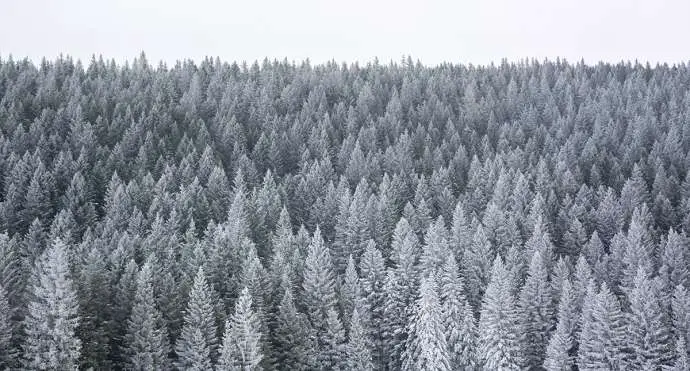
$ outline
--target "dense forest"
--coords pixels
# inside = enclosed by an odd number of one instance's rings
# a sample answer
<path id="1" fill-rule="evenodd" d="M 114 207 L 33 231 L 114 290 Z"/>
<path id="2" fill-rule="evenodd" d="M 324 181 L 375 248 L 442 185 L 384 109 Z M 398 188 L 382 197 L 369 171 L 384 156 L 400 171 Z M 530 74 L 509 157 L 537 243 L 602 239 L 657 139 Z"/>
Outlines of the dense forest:
<path id="1" fill-rule="evenodd" d="M 39 62 L 0 59 L 0 369 L 63 370 L 89 369 L 178 370 L 689 370 L 690 335 L 690 125 L 690 65 L 597 64 L 526 61 L 483 66 L 444 64 L 432 68 L 406 58 L 397 63 L 350 64 L 271 61 L 237 64 L 216 59 L 152 66 L 144 55 L 123 65 L 97 58 L 83 62 L 66 57 Z"/>

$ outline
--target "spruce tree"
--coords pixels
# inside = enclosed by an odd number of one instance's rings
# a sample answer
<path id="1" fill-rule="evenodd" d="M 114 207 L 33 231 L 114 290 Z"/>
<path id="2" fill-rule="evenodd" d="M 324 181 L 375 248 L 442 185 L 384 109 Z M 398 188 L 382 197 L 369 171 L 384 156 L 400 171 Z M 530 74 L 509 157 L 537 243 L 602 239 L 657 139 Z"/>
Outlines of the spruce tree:
<path id="1" fill-rule="evenodd" d="M 581 321 L 581 331 L 579 336 L 578 367 L 582 369 L 625 369 L 627 365 L 625 342 L 626 341 L 624 316 L 617 298 L 612 293 L 604 282 L 598 294 L 593 283 L 589 284 L 583 306 Z"/>
<path id="2" fill-rule="evenodd" d="M 636 276 L 630 298 L 630 313 L 627 320 L 627 330 L 628 338 L 626 342 L 633 354 L 630 367 L 637 369 L 659 369 L 663 366 L 669 364 L 672 357 L 672 351 L 671 336 L 664 313 L 664 308 L 659 298 L 654 282 L 648 278 L 648 274 L 644 267 L 640 267 Z"/>
<path id="3" fill-rule="evenodd" d="M 577 352 L 575 340 L 577 317 L 576 299 L 570 282 L 567 278 L 563 281 L 558 309 L 558 322 L 546 348 L 544 368 L 549 371 L 565 371 L 573 369 Z"/>
<path id="4" fill-rule="evenodd" d="M 15 358 L 16 354 L 12 343 L 12 336 L 11 317 L 12 311 L 10 307 L 6 292 L 0 283 L 0 369 L 9 369 L 14 366 Z"/>
<path id="5" fill-rule="evenodd" d="M 372 348 L 371 351 L 374 368 L 379 369 L 383 367 L 383 346 L 384 302 L 385 295 L 384 291 L 385 271 L 384 260 L 380 250 L 377 249 L 374 242 L 370 241 L 362 256 L 360 263 L 360 280 L 362 289 L 362 293 L 369 315 L 370 324 L 369 328 Z"/>
<path id="6" fill-rule="evenodd" d="M 455 370 L 473 370 L 476 366 L 476 345 L 477 337 L 475 319 L 471 308 L 465 297 L 463 284 L 455 258 L 451 254 L 444 265 L 440 280 L 440 296 L 442 304 L 442 319 L 446 341 L 448 345 L 451 368 Z"/>
<path id="7" fill-rule="evenodd" d="M 259 370 L 262 357 L 260 341 L 262 336 L 259 331 L 260 323 L 258 318 L 252 309 L 252 298 L 249 291 L 245 286 L 236 302 L 234 314 L 226 322 L 222 345 L 216 370 L 221 370 L 225 371 L 234 370 Z"/>
<path id="8" fill-rule="evenodd" d="M 25 321 L 26 338 L 24 348 L 25 367 L 29 369 L 45 370 L 50 369 L 77 369 L 81 350 L 81 341 L 76 336 L 76 330 L 79 324 L 77 295 L 70 276 L 66 247 L 61 240 L 55 239 L 52 244 L 37 260 L 32 277 L 32 297 L 28 304 L 28 311 Z"/>
<path id="9" fill-rule="evenodd" d="M 291 288 L 286 286 L 278 310 L 276 323 L 276 327 L 273 338 L 276 365 L 281 369 L 288 370 L 303 370 L 315 367 L 315 349 L 316 347 L 311 338 L 312 331 L 307 319 L 302 313 L 298 312 L 295 306 Z"/>
<path id="10" fill-rule="evenodd" d="M 389 369 L 400 369 L 402 365 L 402 355 L 408 335 L 406 328 L 416 296 L 417 276 L 416 262 L 418 254 L 418 243 L 416 235 L 405 219 L 401 218 L 396 227 L 393 238 L 391 256 L 392 264 L 387 270 L 384 288 L 385 295 L 384 314 L 384 344 L 386 360 Z"/>
<path id="11" fill-rule="evenodd" d="M 486 369 L 519 370 L 522 362 L 518 338 L 519 330 L 519 320 L 517 308 L 514 297 L 510 291 L 511 283 L 511 278 L 500 257 L 496 257 L 493 264 L 490 281 L 483 299 L 478 330 L 479 335 L 477 357 L 480 365 Z"/>
<path id="12" fill-rule="evenodd" d="M 551 291 L 551 286 L 547 280 L 548 276 L 540 250 L 535 250 L 529 269 L 526 281 L 521 292 L 518 305 L 520 318 L 522 354 L 525 367 L 529 369 L 539 369 L 543 363 L 547 344 L 554 325 L 554 316 L 553 299 Z"/>
<path id="13" fill-rule="evenodd" d="M 348 341 L 346 345 L 346 365 L 345 369 L 353 371 L 357 370 L 368 371 L 375 369 L 372 360 L 370 345 L 369 335 L 367 330 L 363 323 L 360 313 L 363 308 L 357 308 L 357 305 L 353 310 L 350 321 L 348 336 Z"/>
<path id="14" fill-rule="evenodd" d="M 408 370 L 451 370 L 451 362 L 443 326 L 443 321 L 441 305 L 438 295 L 438 288 L 432 275 L 422 280 L 419 296 L 416 300 L 413 313 L 408 326 L 409 335 L 405 352 L 403 354 L 403 369 Z"/>
<path id="15" fill-rule="evenodd" d="M 164 369 L 170 366 L 168 358 L 169 347 L 167 331 L 163 318 L 156 304 L 154 293 L 152 263 L 148 260 L 142 267 L 138 274 L 135 294 L 131 314 L 127 324 L 126 342 L 127 346 L 128 364 L 132 369 L 139 370 Z"/>
<path id="16" fill-rule="evenodd" d="M 210 287 L 207 282 L 203 268 L 199 267 L 191 290 L 189 296 L 187 307 L 184 318 L 184 325 L 175 346 L 175 352 L 177 356 L 176 367 L 182 369 L 197 368 L 203 366 L 197 362 L 207 356 L 209 361 L 214 359 L 218 344 L 216 334 L 215 317 L 212 292 Z"/>

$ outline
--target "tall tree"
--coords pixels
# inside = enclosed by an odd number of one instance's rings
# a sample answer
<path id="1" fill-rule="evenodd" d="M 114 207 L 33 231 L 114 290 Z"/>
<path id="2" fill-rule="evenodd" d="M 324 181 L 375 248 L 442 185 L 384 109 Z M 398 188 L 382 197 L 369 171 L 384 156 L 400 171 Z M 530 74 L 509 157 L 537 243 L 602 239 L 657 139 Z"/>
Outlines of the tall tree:
<path id="1" fill-rule="evenodd" d="M 483 299 L 478 330 L 479 334 L 477 355 L 479 362 L 485 369 L 519 370 L 522 363 L 518 338 L 519 330 L 519 320 L 517 308 L 514 297 L 510 291 L 511 283 L 511 278 L 500 257 L 496 257 L 493 264 L 490 281 Z"/>
<path id="2" fill-rule="evenodd" d="M 245 287 L 241 292 L 240 296 L 237 300 L 234 313 L 226 323 L 225 331 L 217 367 L 216 370 L 260 370 L 259 364 L 262 358 L 260 340 L 262 335 L 259 331 L 260 325 L 258 318 L 252 309 L 252 298 L 247 287 Z"/>
<path id="3" fill-rule="evenodd" d="M 520 318 L 522 354 L 524 358 L 524 366 L 529 369 L 537 369 L 541 367 L 544 361 L 546 347 L 554 324 L 554 316 L 553 299 L 551 291 L 551 286 L 547 280 L 548 274 L 540 250 L 535 250 L 529 268 L 526 281 L 521 292 L 518 305 Z"/>
<path id="4" fill-rule="evenodd" d="M 167 331 L 164 321 L 155 301 L 153 281 L 153 269 L 151 261 L 147 261 L 142 267 L 137 276 L 136 292 L 130 317 L 127 323 L 128 327 L 126 338 L 127 350 L 129 367 L 136 370 L 145 370 L 169 368 L 170 364 L 168 357 L 169 348 Z"/>
<path id="5" fill-rule="evenodd" d="M 206 363 L 197 363 L 208 357 L 208 362 L 215 357 L 218 343 L 216 335 L 215 317 L 212 292 L 207 282 L 203 267 L 199 267 L 190 293 L 184 319 L 184 325 L 175 346 L 175 352 L 177 356 L 176 367 L 183 369 L 203 369 Z"/>
<path id="6" fill-rule="evenodd" d="M 415 303 L 414 310 L 409 323 L 407 345 L 403 357 L 403 370 L 450 370 L 451 368 L 448 346 L 443 329 L 441 306 L 437 291 L 438 287 L 433 276 L 422 279 L 419 295 Z"/>
<path id="7" fill-rule="evenodd" d="M 442 306 L 442 319 L 446 341 L 448 345 L 451 368 L 457 370 L 471 370 L 477 366 L 476 356 L 477 338 L 475 319 L 472 309 L 465 297 L 462 279 L 459 274 L 459 268 L 452 254 L 445 263 L 441 274 L 440 295 Z"/>
<path id="8" fill-rule="evenodd" d="M 25 367 L 31 369 L 77 369 L 81 348 L 81 342 L 76 335 L 76 330 L 79 324 L 77 295 L 70 277 L 66 247 L 62 241 L 58 239 L 40 256 L 35 266 L 32 277 L 32 298 L 28 304 L 28 312 L 25 321 L 26 341 L 24 347 Z"/>

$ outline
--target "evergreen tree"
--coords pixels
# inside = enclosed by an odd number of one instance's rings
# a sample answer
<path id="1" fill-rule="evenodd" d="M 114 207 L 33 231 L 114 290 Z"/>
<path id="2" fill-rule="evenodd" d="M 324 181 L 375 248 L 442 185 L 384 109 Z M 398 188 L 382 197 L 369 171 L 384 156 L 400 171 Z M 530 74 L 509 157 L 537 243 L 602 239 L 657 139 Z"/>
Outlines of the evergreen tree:
<path id="1" fill-rule="evenodd" d="M 214 307 L 212 302 L 213 296 L 210 288 L 207 282 L 203 268 L 199 267 L 190 293 L 184 320 L 184 325 L 180 335 L 175 346 L 175 350 L 177 357 L 176 367 L 183 369 L 200 369 L 204 364 L 199 362 L 207 357 L 210 365 L 210 359 L 215 359 L 215 355 L 217 344 Z"/>
<path id="2" fill-rule="evenodd" d="M 478 330 L 479 334 L 477 356 L 479 363 L 486 369 L 518 370 L 522 361 L 520 354 L 518 335 L 519 319 L 514 297 L 510 291 L 510 274 L 506 269 L 500 257 L 496 257 L 492 268 L 490 281 L 483 299 Z"/>
<path id="3" fill-rule="evenodd" d="M 463 284 L 455 258 L 451 255 L 444 265 L 441 276 L 440 295 L 442 306 L 442 319 L 446 341 L 448 345 L 451 368 L 455 370 L 470 370 L 476 368 L 476 339 L 477 335 L 473 312 L 465 297 Z"/>
<path id="4" fill-rule="evenodd" d="M 606 284 L 602 284 L 600 291 L 596 293 L 593 282 L 589 284 L 583 306 L 581 321 L 581 331 L 579 336 L 578 367 L 583 370 L 596 369 L 625 369 L 627 365 L 625 342 L 625 324 L 623 315 L 618 301 L 608 288 Z"/>
<path id="5" fill-rule="evenodd" d="M 69 271 L 66 247 L 62 241 L 58 239 L 38 258 L 32 277 L 32 298 L 28 305 L 28 312 L 25 321 L 26 341 L 24 345 L 25 368 L 40 370 L 55 369 L 77 369 L 81 348 L 81 342 L 76 336 L 76 330 L 79 323 L 77 294 L 73 286 Z"/>
<path id="6" fill-rule="evenodd" d="M 346 365 L 346 345 L 345 332 L 342 325 L 335 308 L 329 308 L 326 315 L 326 329 L 321 339 L 321 343 L 316 358 L 317 369 L 338 370 L 344 369 Z"/>
<path id="7" fill-rule="evenodd" d="M 575 364 L 577 349 L 575 340 L 577 317 L 577 307 L 575 302 L 576 298 L 573 291 L 570 281 L 566 278 L 563 283 L 558 308 L 558 322 L 555 330 L 549 341 L 546 351 L 544 365 L 545 369 L 551 371 L 561 371 L 572 370 Z"/>
<path id="8" fill-rule="evenodd" d="M 406 327 L 413 307 L 416 294 L 416 283 L 417 273 L 416 266 L 418 243 L 416 235 L 405 219 L 401 218 L 396 227 L 393 238 L 391 255 L 392 265 L 388 268 L 384 285 L 385 299 L 383 314 L 384 312 L 384 344 L 386 360 L 389 369 L 400 369 L 402 365 L 402 355 L 408 335 Z"/>
<path id="9" fill-rule="evenodd" d="M 443 326 L 441 306 L 437 291 L 437 285 L 432 275 L 422 280 L 419 296 L 415 303 L 414 311 L 409 323 L 407 346 L 403 356 L 403 369 L 408 370 L 451 370 L 449 353 Z"/>
<path id="10" fill-rule="evenodd" d="M 15 357 L 16 355 L 12 343 L 12 337 L 11 316 L 12 312 L 8 301 L 6 292 L 1 284 L 0 286 L 0 368 L 5 369 L 9 369 L 14 366 Z"/>
<path id="11" fill-rule="evenodd" d="M 273 338 L 274 342 L 276 364 L 280 369 L 289 370 L 301 370 L 310 369 L 315 366 L 315 358 L 314 350 L 315 346 L 312 344 L 311 331 L 308 321 L 303 314 L 298 312 L 295 306 L 291 288 L 289 286 L 285 288 L 283 297 L 279 305 L 276 328 Z"/>
<path id="12" fill-rule="evenodd" d="M 318 349 L 322 350 L 326 346 L 327 320 L 329 310 L 335 309 L 337 304 L 337 298 L 335 290 L 335 281 L 330 253 L 321 236 L 320 229 L 317 227 L 309 245 L 303 275 L 303 287 L 304 293 L 303 300 L 304 308 L 306 308 L 308 317 L 311 324 L 316 333 L 318 341 Z"/>
<path id="13" fill-rule="evenodd" d="M 127 321 L 128 327 L 126 338 L 127 350 L 129 367 L 136 370 L 164 369 L 170 366 L 168 358 L 169 347 L 167 331 L 161 314 L 155 302 L 153 282 L 153 270 L 152 263 L 147 261 L 142 267 L 137 276 L 136 292 L 134 296 L 133 306 L 129 320 Z"/>
<path id="14" fill-rule="evenodd" d="M 346 365 L 345 369 L 354 371 L 359 370 L 365 371 L 374 370 L 370 348 L 370 343 L 366 329 L 363 325 L 361 316 L 357 307 L 355 307 L 351 317 L 348 336 L 348 341 L 346 345 Z"/>
<path id="15" fill-rule="evenodd" d="M 373 367 L 379 369 L 383 367 L 383 346 L 384 302 L 385 296 L 384 289 L 385 273 L 384 260 L 380 250 L 377 249 L 373 241 L 370 241 L 362 256 L 360 263 L 360 279 L 362 290 L 362 294 L 369 314 L 370 326 L 371 352 Z"/>
<path id="16" fill-rule="evenodd" d="M 627 322 L 628 345 L 634 355 L 629 366 L 638 369 L 659 369 L 663 366 L 668 364 L 672 356 L 671 336 L 665 320 L 664 309 L 660 302 L 654 283 L 650 280 L 644 267 L 640 267 L 636 276 L 634 288 L 629 299 L 631 304 Z"/>
<path id="17" fill-rule="evenodd" d="M 533 255 L 526 280 L 519 298 L 519 312 L 520 318 L 522 354 L 527 369 L 537 369 L 543 365 L 546 347 L 554 324 L 553 300 L 550 285 L 547 280 L 548 276 L 540 251 L 536 250 Z"/>
<path id="18" fill-rule="evenodd" d="M 476 229 L 470 249 L 466 251 L 463 257 L 464 276 L 466 280 L 468 295 L 468 300 L 473 307 L 478 310 L 491 276 L 492 247 L 487 237 L 483 227 L 480 223 Z"/>
<path id="19" fill-rule="evenodd" d="M 216 370 L 258 370 L 262 358 L 260 342 L 261 334 L 259 331 L 260 324 L 258 318 L 252 309 L 252 298 L 246 286 L 242 291 L 235 306 L 235 312 L 226 323 L 225 327 L 225 331 L 217 367 Z"/>

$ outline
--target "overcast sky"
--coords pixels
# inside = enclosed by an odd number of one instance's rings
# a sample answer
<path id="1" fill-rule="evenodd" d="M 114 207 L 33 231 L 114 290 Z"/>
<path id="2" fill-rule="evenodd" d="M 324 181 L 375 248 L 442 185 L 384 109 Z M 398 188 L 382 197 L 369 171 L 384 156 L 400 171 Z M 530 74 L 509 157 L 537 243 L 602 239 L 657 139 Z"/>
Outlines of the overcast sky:
<path id="1" fill-rule="evenodd" d="M 410 55 L 430 66 L 444 61 L 480 64 L 532 57 L 539 59 L 561 57 L 574 61 L 584 58 L 586 62 L 633 60 L 674 63 L 690 61 L 690 0 L 454 0 L 394 0 L 248 0 L 244 1 L 178 0 L 0 0 L 0 55 L 5 59 L 10 53 L 16 58 L 26 56 L 38 61 L 42 57 L 53 58 L 61 53 L 85 60 L 94 54 L 118 61 L 130 60 L 144 50 L 150 62 L 165 61 L 169 64 L 179 59 L 218 56 L 227 61 L 252 61 L 266 57 L 299 61 L 308 57 L 314 64 L 329 60 L 365 62 L 377 57 L 384 62 L 400 60 L 402 55 Z"/>

